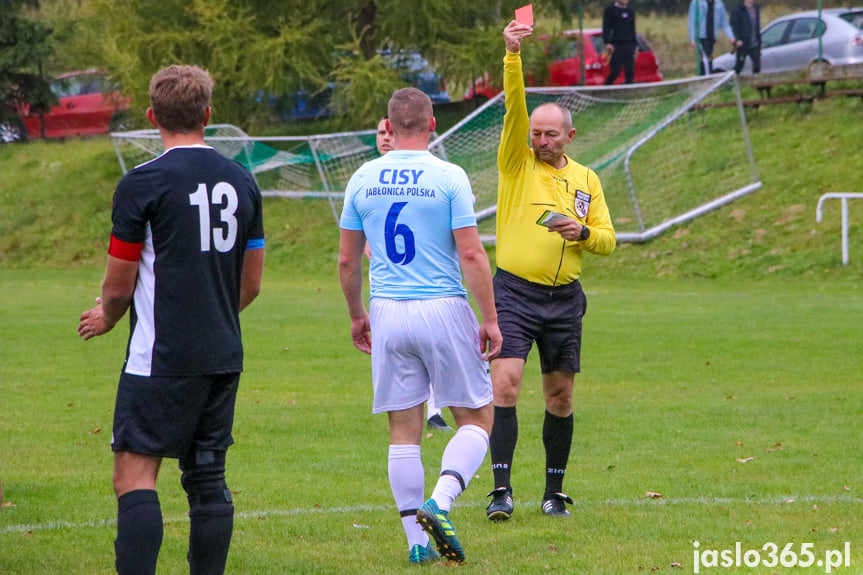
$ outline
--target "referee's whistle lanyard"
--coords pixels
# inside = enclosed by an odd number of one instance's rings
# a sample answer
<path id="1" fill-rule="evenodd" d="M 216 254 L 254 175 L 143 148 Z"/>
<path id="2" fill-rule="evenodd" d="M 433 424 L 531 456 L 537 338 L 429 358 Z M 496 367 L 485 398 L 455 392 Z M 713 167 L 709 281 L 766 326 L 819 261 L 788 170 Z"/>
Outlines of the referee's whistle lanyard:
<path id="1" fill-rule="evenodd" d="M 564 258 L 566 245 L 566 239 L 562 238 L 562 244 L 558 268 L 556 272 L 554 280 L 552 285 L 552 289 L 558 285 L 559 272 L 560 273 L 562 267 L 562 263 Z M 566 197 L 569 197 L 568 180 L 564 179 L 566 190 Z M 549 298 L 551 298 L 553 292 L 549 292 Z"/>
<path id="2" fill-rule="evenodd" d="M 555 275 L 553 283 L 551 286 L 552 290 L 549 291 L 549 300 L 553 295 L 553 288 L 558 287 L 558 280 L 564 257 L 567 242 L 563 237 L 562 240 L 561 252 L 560 254 L 558 268 Z M 561 178 L 557 181 L 563 181 L 566 188 L 566 197 L 569 197 L 569 182 L 565 179 Z M 534 171 L 536 168 L 537 159 L 534 155 Z M 568 209 L 564 208 L 568 211 Z"/>

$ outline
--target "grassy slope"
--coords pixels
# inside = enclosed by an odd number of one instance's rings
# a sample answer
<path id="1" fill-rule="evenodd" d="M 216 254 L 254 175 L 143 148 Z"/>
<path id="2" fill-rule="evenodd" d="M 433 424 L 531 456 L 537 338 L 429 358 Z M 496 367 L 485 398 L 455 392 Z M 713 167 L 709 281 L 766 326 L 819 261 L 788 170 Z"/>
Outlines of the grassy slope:
<path id="1" fill-rule="evenodd" d="M 850 202 L 851 264 L 841 266 L 839 204 L 836 200 L 826 205 L 824 222 L 816 225 L 814 212 L 818 197 L 824 192 L 861 191 L 863 182 L 859 169 L 859 143 L 863 137 L 863 100 L 838 97 L 810 105 L 786 104 L 747 110 L 755 157 L 764 187 L 750 196 L 643 245 L 622 245 L 611 258 L 588 258 L 585 270 L 587 277 L 756 277 L 859 278 L 863 269 L 863 253 L 857 248 L 863 240 L 863 207 Z M 108 139 L 89 139 L 55 143 L 36 142 L 17 146 L 0 146 L 3 177 L 0 183 L 0 267 L 67 267 L 103 263 L 110 218 L 111 194 L 121 172 Z M 290 268 L 299 273 L 331 273 L 335 262 L 338 236 L 330 207 L 324 202 L 312 200 L 297 201 L 267 200 L 265 208 L 269 265 Z"/>

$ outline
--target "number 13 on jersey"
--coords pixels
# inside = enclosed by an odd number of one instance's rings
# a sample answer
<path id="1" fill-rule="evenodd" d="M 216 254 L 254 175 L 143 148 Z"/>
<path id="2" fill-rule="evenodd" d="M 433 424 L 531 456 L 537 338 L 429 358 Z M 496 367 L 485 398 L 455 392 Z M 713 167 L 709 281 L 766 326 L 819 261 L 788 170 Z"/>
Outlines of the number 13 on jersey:
<path id="1" fill-rule="evenodd" d="M 211 248 L 211 238 L 216 250 L 223 253 L 231 250 L 235 245 L 238 226 L 236 216 L 238 201 L 236 190 L 232 185 L 226 182 L 219 182 L 213 187 L 212 194 L 208 194 L 207 186 L 203 183 L 198 184 L 197 190 L 189 196 L 190 206 L 198 206 L 200 227 L 201 252 L 208 252 Z M 211 228 L 210 211 L 210 205 L 221 206 L 220 215 L 221 224 Z"/>

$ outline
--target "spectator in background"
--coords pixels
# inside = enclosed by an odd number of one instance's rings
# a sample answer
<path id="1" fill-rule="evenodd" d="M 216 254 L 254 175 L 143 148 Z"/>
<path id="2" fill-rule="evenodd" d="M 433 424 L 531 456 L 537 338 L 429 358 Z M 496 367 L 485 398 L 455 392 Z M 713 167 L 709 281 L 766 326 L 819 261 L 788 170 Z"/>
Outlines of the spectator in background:
<path id="1" fill-rule="evenodd" d="M 721 29 L 731 43 L 732 49 L 736 43 L 733 31 L 729 23 L 725 6 L 722 0 L 692 0 L 689 9 L 688 25 L 690 45 L 702 54 L 699 59 L 698 74 L 703 75 L 712 73 L 713 55 L 717 32 Z M 696 37 L 700 46 L 700 50 L 696 43 Z"/>
<path id="2" fill-rule="evenodd" d="M 629 0 L 617 0 L 612 4 L 608 5 L 604 11 L 603 18 L 602 32 L 607 51 L 610 55 L 610 71 L 605 81 L 606 85 L 613 84 L 620 74 L 622 68 L 624 72 L 625 84 L 631 84 L 634 80 L 634 62 L 637 46 L 634 9 L 628 7 Z"/>
<path id="3" fill-rule="evenodd" d="M 755 4 L 753 0 L 743 0 L 731 14 L 730 21 L 735 40 L 736 54 L 735 73 L 740 74 L 745 64 L 745 60 L 748 55 L 752 62 L 752 71 L 756 74 L 760 73 L 761 64 L 760 59 L 761 38 L 760 25 L 760 6 Z"/>

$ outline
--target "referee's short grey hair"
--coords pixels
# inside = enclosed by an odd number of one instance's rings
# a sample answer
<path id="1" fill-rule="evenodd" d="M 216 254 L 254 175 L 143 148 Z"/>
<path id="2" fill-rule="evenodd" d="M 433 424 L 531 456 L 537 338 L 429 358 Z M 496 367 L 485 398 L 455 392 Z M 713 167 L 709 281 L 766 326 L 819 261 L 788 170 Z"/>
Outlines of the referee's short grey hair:
<path id="1" fill-rule="evenodd" d="M 556 102 L 547 102 L 542 104 L 541 104 L 534 109 L 533 113 L 535 113 L 539 110 L 544 108 L 551 107 L 555 108 L 561 113 L 565 131 L 568 132 L 572 129 L 573 125 L 572 116 L 570 109 Z"/>

